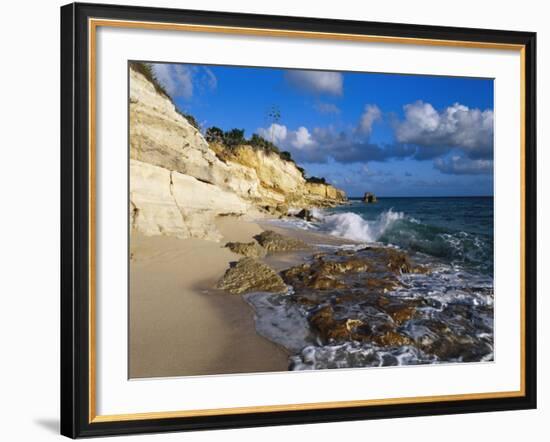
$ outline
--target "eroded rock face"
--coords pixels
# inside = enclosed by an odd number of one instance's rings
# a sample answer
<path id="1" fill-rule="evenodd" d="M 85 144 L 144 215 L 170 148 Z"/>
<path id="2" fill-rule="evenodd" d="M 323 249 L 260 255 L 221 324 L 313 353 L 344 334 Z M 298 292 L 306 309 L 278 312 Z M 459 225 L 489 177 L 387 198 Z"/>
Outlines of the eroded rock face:
<path id="1" fill-rule="evenodd" d="M 219 185 L 224 183 L 226 179 L 230 177 L 229 169 L 220 161 L 210 149 L 202 134 L 187 121 L 181 114 L 177 112 L 173 103 L 165 96 L 158 93 L 153 85 L 141 74 L 130 68 L 130 158 L 183 174 L 188 175 L 209 183 Z"/>
<path id="2" fill-rule="evenodd" d="M 265 250 L 261 247 L 255 242 L 253 241 L 248 243 L 238 242 L 229 242 L 224 246 L 228 248 L 233 252 L 247 257 L 256 258 L 263 257 L 265 254 Z"/>
<path id="3" fill-rule="evenodd" d="M 254 237 L 263 248 L 270 252 L 292 251 L 299 250 L 306 250 L 311 247 L 303 241 L 279 234 L 271 230 L 267 230 L 259 234 Z"/>
<path id="4" fill-rule="evenodd" d="M 345 199 L 345 195 L 328 184 L 319 194 L 312 194 L 295 162 L 283 160 L 280 156 L 247 146 L 241 146 L 230 150 L 220 146 L 210 146 L 199 131 L 188 122 L 177 110 L 169 98 L 157 92 L 152 84 L 140 73 L 130 68 L 130 156 L 131 160 L 130 181 L 131 202 L 130 217 L 133 229 L 147 235 L 171 235 L 181 238 L 195 237 L 218 240 L 220 235 L 209 220 L 219 212 L 243 213 L 242 206 L 248 203 L 248 209 L 267 207 L 275 209 L 286 207 L 285 214 L 289 204 L 307 207 L 315 205 L 334 205 Z M 202 196 L 203 188 L 214 205 L 211 209 L 198 201 Z M 224 208 L 220 206 L 222 194 L 227 198 L 228 206 Z M 182 204 L 174 202 L 174 198 L 181 200 Z M 150 170 L 145 171 L 146 165 L 152 166 Z M 209 185 L 218 189 L 217 196 L 215 191 Z M 190 201 L 195 205 L 185 206 Z"/>
<path id="5" fill-rule="evenodd" d="M 245 257 L 240 260 L 226 271 L 224 275 L 217 284 L 216 288 L 226 290 L 233 294 L 240 294 L 250 292 L 265 292 L 282 293 L 286 291 L 287 287 L 282 279 L 276 272 L 266 265 L 257 261 L 253 258 Z"/>
<path id="6" fill-rule="evenodd" d="M 305 186 L 310 198 L 314 200 L 324 201 L 323 200 L 329 201 L 331 200 L 339 202 L 345 201 L 347 198 L 345 192 L 329 184 L 307 182 Z M 326 204 L 321 203 L 321 207 Z"/>
<path id="7" fill-rule="evenodd" d="M 166 235 L 182 238 L 200 238 L 217 241 L 222 237 L 214 223 L 215 216 L 229 214 L 245 214 L 249 210 L 250 204 L 234 193 L 201 181 L 193 177 L 135 160 L 130 160 L 130 178 L 131 182 L 130 197 L 130 219 L 132 231 L 136 231 L 147 235 Z"/>

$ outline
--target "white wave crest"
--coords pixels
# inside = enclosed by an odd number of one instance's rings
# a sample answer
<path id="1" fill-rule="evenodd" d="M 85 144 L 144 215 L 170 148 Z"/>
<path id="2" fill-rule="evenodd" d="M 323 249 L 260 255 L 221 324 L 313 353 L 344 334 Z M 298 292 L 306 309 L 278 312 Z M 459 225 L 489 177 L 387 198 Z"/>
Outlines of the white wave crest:
<path id="1" fill-rule="evenodd" d="M 348 212 L 329 215 L 324 217 L 321 229 L 333 235 L 352 240 L 366 242 L 376 242 L 393 223 L 406 217 L 402 212 L 395 212 L 390 209 L 380 214 L 375 220 L 366 220 L 356 213 Z"/>

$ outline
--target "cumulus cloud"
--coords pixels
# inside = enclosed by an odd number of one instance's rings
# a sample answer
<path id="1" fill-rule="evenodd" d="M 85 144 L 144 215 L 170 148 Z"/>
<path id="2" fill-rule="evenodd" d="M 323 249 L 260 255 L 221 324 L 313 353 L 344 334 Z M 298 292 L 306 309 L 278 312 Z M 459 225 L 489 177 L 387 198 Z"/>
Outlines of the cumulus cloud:
<path id="1" fill-rule="evenodd" d="M 316 144 L 312 137 L 312 135 L 306 127 L 302 126 L 295 131 L 289 130 L 286 126 L 274 123 L 267 128 L 258 128 L 258 134 L 264 138 L 286 149 L 290 148 L 300 150 L 308 147 L 312 147 Z"/>
<path id="2" fill-rule="evenodd" d="M 288 129 L 285 125 L 273 124 L 267 128 L 259 128 L 258 133 L 266 139 L 271 140 L 283 150 L 289 150 L 298 162 L 317 163 L 326 163 L 332 161 L 347 163 L 366 161 L 385 161 L 391 158 L 411 156 L 416 152 L 414 147 L 401 144 L 393 144 L 382 146 L 368 142 L 367 138 L 356 136 L 356 130 L 348 131 L 338 131 L 332 127 L 318 127 L 311 130 L 302 126 L 295 130 Z"/>
<path id="3" fill-rule="evenodd" d="M 287 139 L 288 130 L 286 126 L 274 123 L 267 128 L 258 128 L 258 134 L 267 140 L 277 145 L 282 145 L 286 143 Z"/>
<path id="4" fill-rule="evenodd" d="M 298 149 L 302 149 L 315 144 L 315 142 L 312 138 L 311 134 L 307 128 L 302 126 L 298 128 L 295 132 L 291 132 L 291 138 L 289 142 L 294 148 Z"/>
<path id="5" fill-rule="evenodd" d="M 319 113 L 324 114 L 338 114 L 341 112 L 339 108 L 334 104 L 333 103 L 317 102 L 314 107 Z"/>
<path id="6" fill-rule="evenodd" d="M 202 90 L 206 89 L 213 90 L 217 88 L 217 79 L 215 75 L 209 68 L 190 65 L 185 65 L 161 63 L 155 63 L 151 66 L 157 79 L 164 87 L 170 96 L 175 97 L 181 97 L 187 100 L 192 98 L 197 89 Z"/>
<path id="7" fill-rule="evenodd" d="M 397 142 L 414 144 L 419 147 L 418 157 L 422 159 L 433 158 L 446 153 L 449 149 L 456 148 L 463 150 L 466 155 L 473 159 L 486 159 L 492 157 L 493 147 L 493 110 L 472 109 L 458 103 L 454 104 L 439 112 L 429 103 L 418 101 L 404 106 L 405 120 L 396 122 L 395 129 L 395 134 Z"/>
<path id="8" fill-rule="evenodd" d="M 338 72 L 322 71 L 289 70 L 285 72 L 285 80 L 292 86 L 303 91 L 314 94 L 324 94 L 336 96 L 341 96 L 343 93 L 343 78 L 342 74 Z"/>
<path id="9" fill-rule="evenodd" d="M 443 173 L 455 175 L 479 175 L 492 173 L 493 169 L 493 161 L 484 159 L 472 159 L 466 158 L 456 155 L 449 158 L 438 158 L 434 160 L 434 167 Z"/>
<path id="10" fill-rule="evenodd" d="M 325 164 L 333 161 L 346 164 L 358 162 L 383 162 L 393 159 L 433 160 L 435 168 L 446 174 L 463 175 L 479 175 L 492 173 L 493 128 L 493 113 L 489 110 L 483 112 L 478 109 L 471 109 L 460 104 L 455 104 L 439 112 L 430 104 L 419 101 L 405 106 L 405 118 L 393 125 L 395 141 L 384 144 L 370 142 L 374 126 L 385 117 L 379 106 L 372 104 L 365 105 L 363 112 L 357 123 L 343 130 L 338 130 L 332 126 L 310 128 L 303 126 L 293 129 L 281 124 L 273 124 L 269 127 L 258 129 L 258 133 L 284 150 L 288 150 L 298 162 L 318 164 Z"/>
<path id="11" fill-rule="evenodd" d="M 365 108 L 360 120 L 359 127 L 358 127 L 361 132 L 365 134 L 370 135 L 372 131 L 372 127 L 375 122 L 381 120 L 382 116 L 382 112 L 380 110 L 377 105 L 367 104 Z"/>

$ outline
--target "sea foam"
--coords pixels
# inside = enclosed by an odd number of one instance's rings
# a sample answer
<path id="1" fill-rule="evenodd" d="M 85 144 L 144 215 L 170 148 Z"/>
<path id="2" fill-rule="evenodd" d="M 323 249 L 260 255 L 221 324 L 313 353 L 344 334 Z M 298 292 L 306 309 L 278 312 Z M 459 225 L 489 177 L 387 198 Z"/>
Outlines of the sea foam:
<path id="1" fill-rule="evenodd" d="M 358 214 L 350 212 L 339 213 L 323 216 L 320 230 L 328 232 L 332 235 L 341 237 L 347 239 L 364 242 L 376 242 L 392 224 L 399 220 L 404 219 L 405 215 L 401 212 L 395 212 L 390 209 L 380 214 L 375 220 L 366 220 Z"/>

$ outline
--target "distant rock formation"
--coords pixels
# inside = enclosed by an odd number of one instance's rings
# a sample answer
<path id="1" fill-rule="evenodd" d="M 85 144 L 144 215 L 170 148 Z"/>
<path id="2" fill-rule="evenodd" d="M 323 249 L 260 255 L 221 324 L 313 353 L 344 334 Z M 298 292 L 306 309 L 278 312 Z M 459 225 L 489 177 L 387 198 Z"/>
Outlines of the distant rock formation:
<path id="1" fill-rule="evenodd" d="M 285 214 L 290 206 L 303 208 L 334 206 L 346 200 L 345 193 L 329 184 L 307 182 L 301 171 L 295 163 L 276 154 L 246 145 L 238 146 L 229 149 L 217 144 L 209 144 L 200 132 L 176 108 L 169 97 L 159 92 L 143 74 L 131 67 L 130 77 L 130 217 L 132 230 L 149 235 L 168 235 L 183 238 L 195 237 L 218 241 L 221 237 L 213 221 L 216 216 L 227 214 L 241 215 L 256 210 L 276 214 Z"/>
<path id="2" fill-rule="evenodd" d="M 366 192 L 364 195 L 363 200 L 364 203 L 375 203 L 377 202 L 377 198 L 374 194 L 370 192 Z"/>

